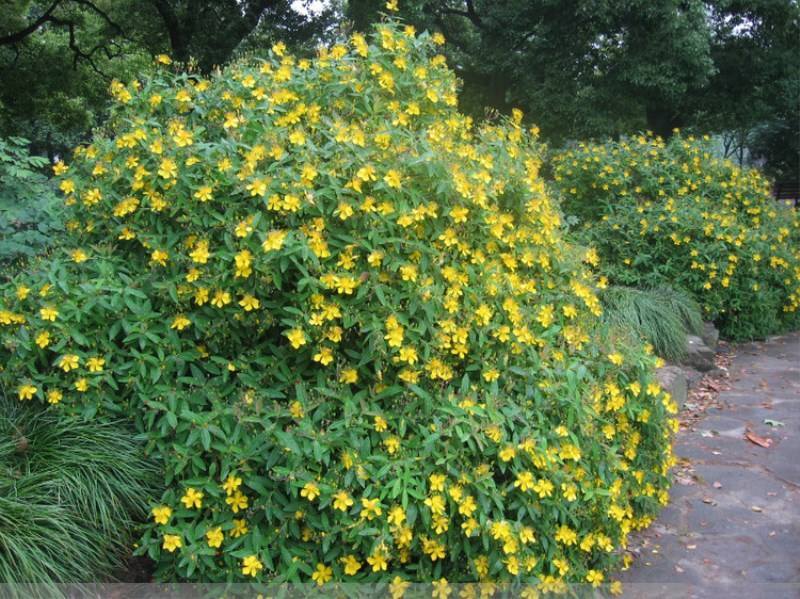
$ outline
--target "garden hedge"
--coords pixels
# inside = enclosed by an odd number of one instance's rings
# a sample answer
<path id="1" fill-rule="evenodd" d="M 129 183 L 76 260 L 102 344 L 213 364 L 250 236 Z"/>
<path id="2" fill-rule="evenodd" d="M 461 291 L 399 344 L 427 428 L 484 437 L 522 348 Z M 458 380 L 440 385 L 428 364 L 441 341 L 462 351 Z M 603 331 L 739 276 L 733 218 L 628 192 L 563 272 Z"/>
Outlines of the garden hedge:
<path id="1" fill-rule="evenodd" d="M 703 307 L 705 316 L 716 321 L 723 335 L 732 339 L 761 338 L 800 325 L 800 219 L 797 212 L 773 200 L 769 183 L 757 170 L 741 168 L 716 156 L 709 138 L 684 137 L 678 132 L 668 141 L 649 135 L 605 143 L 583 143 L 554 157 L 555 186 L 563 197 L 564 212 L 578 218 L 577 239 L 595 248 L 600 256 L 600 271 L 614 283 L 643 288 L 668 285 L 684 289 Z"/>
<path id="2" fill-rule="evenodd" d="M 519 113 L 479 127 L 456 110 L 456 79 L 437 50 L 442 37 L 384 23 L 367 39 L 358 34 L 309 60 L 291 56 L 277 43 L 266 60 L 236 64 L 208 78 L 172 71 L 168 64 L 150 80 L 113 85 L 116 104 L 110 127 L 57 168 L 68 208 L 69 247 L 40 274 L 22 276 L 6 289 L 0 306 L 2 386 L 24 401 L 36 398 L 85 415 L 126 413 L 148 439 L 149 452 L 163 460 L 168 489 L 153 510 L 139 549 L 156 560 L 158 579 L 298 581 L 479 580 L 603 581 L 631 530 L 647 525 L 667 497 L 675 405 L 652 378 L 656 358 L 634 345 L 619 347 L 597 326 L 600 306 L 586 254 L 565 242 L 559 213 L 539 177 L 540 147 Z"/>

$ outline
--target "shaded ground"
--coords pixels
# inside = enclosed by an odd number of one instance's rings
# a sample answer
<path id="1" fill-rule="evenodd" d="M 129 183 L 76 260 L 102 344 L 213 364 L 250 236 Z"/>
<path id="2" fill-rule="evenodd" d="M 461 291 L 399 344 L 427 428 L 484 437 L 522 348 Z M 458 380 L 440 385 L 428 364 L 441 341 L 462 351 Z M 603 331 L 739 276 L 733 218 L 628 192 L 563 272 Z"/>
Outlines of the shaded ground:
<path id="1" fill-rule="evenodd" d="M 669 504 L 652 527 L 637 536 L 629 548 L 637 558 L 623 577 L 627 597 L 800 597 L 800 332 L 762 342 L 737 346 L 726 379 L 705 380 L 700 389 L 719 391 L 719 395 L 701 392 L 688 400 L 707 405 L 687 404 L 688 411 L 683 414 L 684 426 L 676 439 L 675 454 L 680 460 Z"/>

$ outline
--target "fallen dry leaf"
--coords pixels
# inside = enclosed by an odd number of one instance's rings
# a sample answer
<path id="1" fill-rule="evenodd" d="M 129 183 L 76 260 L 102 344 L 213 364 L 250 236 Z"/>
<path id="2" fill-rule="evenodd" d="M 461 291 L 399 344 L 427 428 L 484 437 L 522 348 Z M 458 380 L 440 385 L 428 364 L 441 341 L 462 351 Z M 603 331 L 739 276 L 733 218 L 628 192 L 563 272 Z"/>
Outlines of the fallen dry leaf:
<path id="1" fill-rule="evenodd" d="M 761 447 L 766 448 L 770 448 L 772 443 L 772 439 L 762 437 L 757 435 L 750 430 L 746 428 L 745 435 L 746 439 L 755 444 Z"/>
<path id="2" fill-rule="evenodd" d="M 764 510 L 760 507 L 755 505 L 751 507 L 752 511 L 761 513 Z"/>
<path id="3" fill-rule="evenodd" d="M 722 484 L 720 482 L 716 481 L 711 485 L 716 489 L 718 489 L 722 488 Z"/>

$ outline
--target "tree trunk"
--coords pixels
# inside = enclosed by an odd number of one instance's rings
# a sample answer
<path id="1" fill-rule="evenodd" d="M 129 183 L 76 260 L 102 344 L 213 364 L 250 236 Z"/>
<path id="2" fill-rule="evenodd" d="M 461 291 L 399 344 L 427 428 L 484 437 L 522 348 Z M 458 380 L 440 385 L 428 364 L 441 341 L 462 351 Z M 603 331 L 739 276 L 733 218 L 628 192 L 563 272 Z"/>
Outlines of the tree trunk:
<path id="1" fill-rule="evenodd" d="M 646 118 L 648 129 L 665 139 L 669 139 L 673 134 L 673 130 L 679 126 L 679 122 L 672 111 L 661 106 L 649 105 L 646 108 Z"/>

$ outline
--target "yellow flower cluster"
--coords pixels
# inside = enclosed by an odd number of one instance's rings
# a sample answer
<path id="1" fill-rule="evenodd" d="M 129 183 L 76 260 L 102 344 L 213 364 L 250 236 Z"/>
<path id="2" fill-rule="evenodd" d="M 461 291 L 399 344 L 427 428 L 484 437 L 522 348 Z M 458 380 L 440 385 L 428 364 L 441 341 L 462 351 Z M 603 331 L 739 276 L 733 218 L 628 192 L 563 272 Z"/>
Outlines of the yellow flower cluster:
<path id="1" fill-rule="evenodd" d="M 27 287 L 42 290 L 45 280 L 61 281 L 45 294 L 5 289 L 0 304 L 2 380 L 26 400 L 59 390 L 59 410 L 126 410 L 164 464 L 167 487 L 140 545 L 165 579 L 392 580 L 400 589 L 404 580 L 498 581 L 539 579 L 552 586 L 572 579 L 600 584 L 630 530 L 646 525 L 666 498 L 674 404 L 652 381 L 655 359 L 636 347 L 615 348 L 599 326 L 600 306 L 589 267 L 597 258 L 565 242 L 560 217 L 539 176 L 540 150 L 521 113 L 479 127 L 456 110 L 456 80 L 436 48 L 443 39 L 390 23 L 381 25 L 369 39 L 358 34 L 309 60 L 291 56 L 277 43 L 266 60 L 237 64 L 207 79 L 164 73 L 148 81 L 114 85 L 113 133 L 77 150 L 74 164 L 61 167 L 61 188 L 70 209 L 70 240 L 86 259 L 59 261 Z"/>

